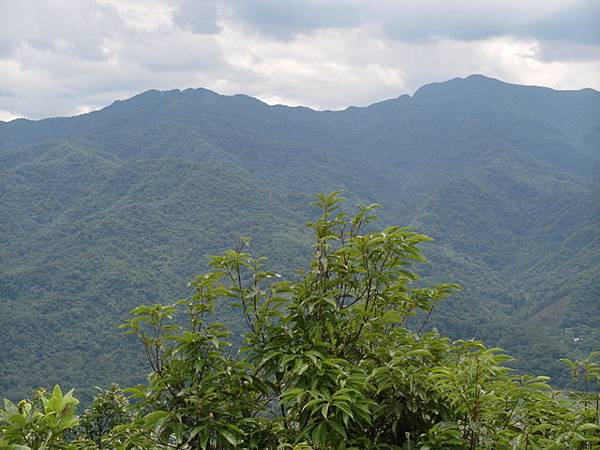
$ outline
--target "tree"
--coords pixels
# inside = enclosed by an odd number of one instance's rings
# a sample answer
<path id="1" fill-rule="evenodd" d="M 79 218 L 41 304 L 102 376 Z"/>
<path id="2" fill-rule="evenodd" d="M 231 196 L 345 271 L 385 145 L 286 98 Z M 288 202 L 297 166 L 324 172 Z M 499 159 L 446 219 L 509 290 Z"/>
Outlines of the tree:
<path id="1" fill-rule="evenodd" d="M 149 385 L 133 389 L 141 413 L 133 428 L 155 443 L 183 448 L 292 448 L 296 446 L 319 449 L 356 448 L 499 448 L 517 445 L 568 448 L 589 444 L 598 427 L 583 421 L 559 396 L 552 394 L 546 378 L 512 377 L 502 363 L 510 358 L 475 341 L 452 343 L 434 330 L 425 332 L 425 325 L 437 302 L 459 288 L 455 285 L 420 286 L 411 265 L 425 261 L 418 245 L 430 239 L 403 227 L 371 230 L 376 205 L 361 205 L 353 217 L 339 210 L 343 200 L 337 192 L 316 197 L 321 216 L 308 226 L 314 231 L 314 256 L 309 266 L 295 279 L 283 282 L 278 274 L 265 269 L 266 258 L 253 258 L 246 250 L 250 241 L 243 238 L 237 248 L 212 258 L 210 270 L 193 281 L 194 295 L 176 305 L 139 307 L 126 327 L 143 342 L 153 370 Z M 207 319 L 216 305 L 231 302 L 241 310 L 247 330 L 244 346 L 236 356 L 229 351 L 228 331 Z M 175 315 L 177 306 L 185 309 L 188 325 L 164 324 Z"/>
<path id="2" fill-rule="evenodd" d="M 112 449 L 121 445 L 126 441 L 125 437 L 114 432 L 117 426 L 129 423 L 132 419 L 130 411 L 130 406 L 127 398 L 118 386 L 113 384 L 109 389 L 105 390 L 100 389 L 90 407 L 86 409 L 79 421 L 76 431 L 77 440 L 80 447 L 88 446 L 93 448 L 102 449 Z"/>

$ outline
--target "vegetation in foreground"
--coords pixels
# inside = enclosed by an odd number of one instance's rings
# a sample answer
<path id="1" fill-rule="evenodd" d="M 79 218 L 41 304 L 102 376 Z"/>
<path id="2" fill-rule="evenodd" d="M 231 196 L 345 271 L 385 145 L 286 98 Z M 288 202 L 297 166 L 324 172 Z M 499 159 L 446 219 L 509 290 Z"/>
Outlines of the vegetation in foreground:
<path id="1" fill-rule="evenodd" d="M 76 416 L 77 399 L 55 387 L 51 394 L 39 390 L 33 398 L 14 404 L 8 401 L 0 411 L 0 450 L 49 449 L 496 449 L 600 449 L 600 367 L 594 362 L 595 354 L 582 361 L 565 361 L 580 385 L 577 391 L 569 393 L 553 391 L 546 377 L 514 375 L 503 365 L 509 358 L 499 350 L 474 341 L 453 342 L 434 331 L 423 332 L 436 304 L 459 286 L 448 284 L 422 287 L 410 264 L 425 261 L 418 246 L 429 239 L 404 228 L 392 227 L 379 231 L 369 231 L 376 205 L 361 206 L 353 217 L 340 211 L 340 194 L 318 195 L 321 217 L 309 225 L 314 232 L 314 255 L 309 268 L 292 281 L 281 280 L 279 274 L 264 269 L 266 258 L 253 258 L 246 250 L 249 241 L 243 238 L 238 247 L 212 259 L 211 270 L 195 279 L 191 296 L 172 305 L 149 305 L 136 308 L 124 328 L 142 342 L 151 370 L 147 383 L 122 391 L 115 386 L 99 393 L 92 405 L 80 417 Z M 244 347 L 234 353 L 228 330 L 210 319 L 217 303 L 230 302 L 242 310 L 247 328 Z"/>

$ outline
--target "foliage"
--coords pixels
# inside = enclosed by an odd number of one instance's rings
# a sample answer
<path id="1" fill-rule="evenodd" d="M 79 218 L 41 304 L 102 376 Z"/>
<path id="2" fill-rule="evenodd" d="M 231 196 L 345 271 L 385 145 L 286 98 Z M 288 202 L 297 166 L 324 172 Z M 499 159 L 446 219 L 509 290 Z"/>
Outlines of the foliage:
<path id="1" fill-rule="evenodd" d="M 78 419 L 74 412 L 79 401 L 73 397 L 73 390 L 64 395 L 59 386 L 55 386 L 51 395 L 47 396 L 43 390 L 38 390 L 33 400 L 23 400 L 16 405 L 9 400 L 5 400 L 4 408 L 0 410 L 0 449 L 7 450 L 38 450 L 72 448 L 64 442 L 65 433 L 77 425 Z"/>
<path id="2" fill-rule="evenodd" d="M 578 361 L 565 360 L 581 388 L 568 394 L 551 389 L 545 376 L 514 375 L 504 364 L 511 358 L 474 340 L 453 342 L 424 326 L 438 302 L 459 288 L 452 284 L 423 285 L 411 266 L 425 260 L 419 247 L 430 239 L 405 228 L 389 227 L 377 231 L 373 226 L 375 205 L 360 205 L 355 216 L 342 212 L 339 193 L 317 196 L 321 216 L 309 225 L 314 235 L 313 255 L 309 267 L 288 280 L 266 268 L 266 258 L 254 258 L 247 250 L 249 239 L 241 239 L 237 247 L 212 258 L 209 270 L 192 281 L 193 295 L 170 305 L 145 305 L 135 308 L 123 327 L 142 343 L 151 371 L 146 383 L 127 389 L 131 404 L 116 387 L 100 393 L 79 422 L 72 411 L 76 401 L 56 388 L 49 400 L 41 393 L 38 402 L 24 402 L 18 407 L 9 402 L 0 414 L 0 448 L 13 449 L 27 448 L 218 449 L 310 450 L 357 449 L 600 449 L 600 370 L 597 353 Z M 227 327 L 212 320 L 213 313 L 224 302 L 240 309 L 247 328 L 242 349 L 234 351 Z M 422 320 L 421 326 L 412 329 L 405 326 L 409 318 Z"/>
<path id="3" fill-rule="evenodd" d="M 121 434 L 116 432 L 117 427 L 128 423 L 133 419 L 130 409 L 129 401 L 125 394 L 121 391 L 117 385 L 112 385 L 109 389 L 105 390 L 100 389 L 93 402 L 84 412 L 79 421 L 78 426 L 74 431 L 77 444 L 81 447 L 88 446 L 97 449 L 112 449 L 124 443 L 127 439 Z"/>

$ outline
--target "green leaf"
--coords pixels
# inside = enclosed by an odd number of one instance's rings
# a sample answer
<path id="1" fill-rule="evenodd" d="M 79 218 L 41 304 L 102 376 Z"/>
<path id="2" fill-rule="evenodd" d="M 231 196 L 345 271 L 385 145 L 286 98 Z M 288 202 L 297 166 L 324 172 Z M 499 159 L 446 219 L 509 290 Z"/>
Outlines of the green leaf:
<path id="1" fill-rule="evenodd" d="M 217 432 L 221 435 L 232 445 L 236 447 L 239 443 L 238 439 L 230 432 L 226 430 L 221 429 Z"/>

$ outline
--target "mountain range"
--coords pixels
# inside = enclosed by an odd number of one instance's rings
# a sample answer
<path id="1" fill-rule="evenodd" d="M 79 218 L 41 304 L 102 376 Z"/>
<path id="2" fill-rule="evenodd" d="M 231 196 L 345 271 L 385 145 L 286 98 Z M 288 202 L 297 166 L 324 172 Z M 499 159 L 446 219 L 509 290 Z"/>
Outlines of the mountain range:
<path id="1" fill-rule="evenodd" d="M 424 250 L 430 262 L 419 270 L 426 281 L 460 282 L 464 289 L 434 312 L 429 325 L 456 339 L 478 339 L 504 348 L 515 357 L 515 369 L 550 374 L 559 386 L 568 376 L 557 359 L 578 356 L 600 347 L 600 92 L 590 89 L 566 91 L 510 84 L 478 75 L 423 86 L 412 96 L 405 95 L 364 107 L 350 107 L 342 111 L 316 111 L 305 107 L 271 106 L 246 95 L 223 96 L 205 89 L 149 91 L 91 113 L 71 117 L 0 122 L 0 397 L 23 398 L 38 386 L 79 386 L 89 398 L 95 385 L 105 386 L 114 381 L 126 386 L 145 379 L 142 349 L 117 329 L 132 307 L 142 303 L 169 303 L 189 294 L 188 281 L 205 267 L 208 256 L 232 246 L 240 235 L 253 237 L 253 254 L 270 256 L 273 269 L 290 273 L 311 253 L 306 225 L 316 212 L 308 205 L 314 193 L 340 190 L 352 202 L 381 203 L 380 222 L 411 227 L 435 239 Z M 236 330 L 237 315 L 222 307 L 221 318 Z"/>

